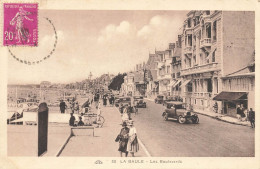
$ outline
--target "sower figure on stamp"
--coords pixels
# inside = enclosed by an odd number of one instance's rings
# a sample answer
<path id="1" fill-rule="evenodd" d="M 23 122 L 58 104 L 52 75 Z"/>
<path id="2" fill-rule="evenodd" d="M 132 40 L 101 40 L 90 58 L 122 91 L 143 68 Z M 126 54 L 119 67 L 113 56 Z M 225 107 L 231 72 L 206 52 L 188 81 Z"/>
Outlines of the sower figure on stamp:
<path id="1" fill-rule="evenodd" d="M 32 21 L 34 20 L 27 17 L 27 16 L 31 14 L 31 13 L 24 10 L 23 7 L 20 7 L 19 9 L 19 13 L 18 11 L 16 15 L 10 22 L 10 25 L 14 25 L 16 21 L 16 32 L 17 30 L 16 36 L 16 40 L 18 40 L 17 44 L 18 43 L 22 43 L 21 40 L 26 41 L 28 44 L 30 40 L 29 41 L 30 34 L 27 28 L 24 27 L 24 19 L 29 20 L 27 21 Z"/>

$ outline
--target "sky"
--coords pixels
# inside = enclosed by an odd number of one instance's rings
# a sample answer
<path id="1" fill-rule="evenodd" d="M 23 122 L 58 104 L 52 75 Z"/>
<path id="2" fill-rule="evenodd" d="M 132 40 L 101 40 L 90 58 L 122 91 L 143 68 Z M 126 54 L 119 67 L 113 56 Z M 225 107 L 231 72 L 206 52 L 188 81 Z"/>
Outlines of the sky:
<path id="1" fill-rule="evenodd" d="M 8 84 L 36 84 L 42 81 L 49 81 L 53 83 L 67 83 L 85 80 L 91 71 L 94 77 L 98 77 L 104 73 L 117 74 L 134 70 L 135 65 L 147 61 L 149 53 L 154 53 L 155 50 L 164 50 L 168 48 L 168 44 L 176 41 L 178 34 L 188 11 L 134 11 L 126 10 L 122 11 L 102 10 L 39 10 L 39 46 L 35 48 L 13 48 L 12 51 L 17 57 L 37 60 L 46 56 L 52 50 L 55 39 L 53 28 L 43 17 L 47 17 L 51 20 L 57 32 L 58 40 L 55 52 L 45 61 L 37 65 L 29 66 L 18 62 L 10 56 L 8 60 Z"/>

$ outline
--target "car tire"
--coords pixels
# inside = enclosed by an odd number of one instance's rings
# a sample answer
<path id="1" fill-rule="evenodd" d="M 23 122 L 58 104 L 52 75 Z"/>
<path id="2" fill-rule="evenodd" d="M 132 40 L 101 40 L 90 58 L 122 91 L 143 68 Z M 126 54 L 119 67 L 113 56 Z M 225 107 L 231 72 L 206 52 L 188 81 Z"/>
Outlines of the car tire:
<path id="1" fill-rule="evenodd" d="M 166 112 L 165 115 L 163 117 L 165 121 L 168 121 L 168 114 Z"/>
<path id="2" fill-rule="evenodd" d="M 180 116 L 178 118 L 178 122 L 181 124 L 183 124 L 187 121 L 186 120 L 183 116 Z"/>
<path id="3" fill-rule="evenodd" d="M 198 124 L 199 122 L 199 118 L 197 117 L 195 118 L 193 118 L 192 121 L 194 124 Z"/>

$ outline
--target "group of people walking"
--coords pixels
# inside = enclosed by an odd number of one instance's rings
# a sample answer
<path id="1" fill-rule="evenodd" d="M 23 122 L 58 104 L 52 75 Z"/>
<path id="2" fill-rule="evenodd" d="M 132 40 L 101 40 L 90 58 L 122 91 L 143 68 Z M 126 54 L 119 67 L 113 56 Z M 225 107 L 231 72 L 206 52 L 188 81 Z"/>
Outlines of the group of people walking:
<path id="1" fill-rule="evenodd" d="M 249 120 L 251 124 L 251 127 L 254 128 L 255 126 L 255 110 L 254 112 L 252 108 L 249 109 L 251 110 L 247 110 L 243 105 L 243 104 L 240 105 L 238 105 L 236 110 L 237 112 L 237 117 L 239 121 L 245 121 Z"/>
<path id="2" fill-rule="evenodd" d="M 118 151 L 120 152 L 120 156 L 122 157 L 124 152 L 126 158 L 128 155 L 129 152 L 133 158 L 135 156 L 134 153 L 139 151 L 139 146 L 138 142 L 136 129 L 133 125 L 133 121 L 131 119 L 128 123 L 124 121 L 122 124 L 122 128 L 120 131 L 120 132 L 116 138 L 115 142 L 119 142 L 119 146 Z"/>
<path id="3" fill-rule="evenodd" d="M 70 111 L 70 113 L 74 113 L 74 112 L 78 114 L 79 112 L 79 104 L 76 100 L 75 102 L 75 99 L 69 100 L 68 98 L 67 102 L 69 103 L 68 107 L 64 100 L 61 100 L 60 103 L 59 108 L 60 106 L 60 111 L 62 114 L 65 113 L 65 110 Z"/>

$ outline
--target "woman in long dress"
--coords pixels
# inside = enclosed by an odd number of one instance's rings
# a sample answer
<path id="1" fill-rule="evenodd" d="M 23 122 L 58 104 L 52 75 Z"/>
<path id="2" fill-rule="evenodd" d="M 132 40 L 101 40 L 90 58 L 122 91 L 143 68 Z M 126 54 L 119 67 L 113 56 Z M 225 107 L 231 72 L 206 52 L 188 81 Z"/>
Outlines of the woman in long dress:
<path id="1" fill-rule="evenodd" d="M 127 152 L 131 154 L 132 156 L 133 157 L 134 157 L 134 153 L 137 152 L 138 152 L 139 148 L 139 146 L 138 142 L 136 129 L 133 125 L 133 121 L 131 121 L 133 120 L 129 121 L 129 130 L 128 137 Z"/>
<path id="2" fill-rule="evenodd" d="M 128 138 L 129 128 L 127 127 L 127 123 L 125 122 L 123 122 L 122 125 L 123 128 L 121 130 L 118 136 L 117 137 L 116 141 L 119 141 L 119 147 L 118 151 L 120 152 L 120 156 L 122 157 L 122 153 L 125 153 L 125 157 L 127 157 L 128 154 L 127 149 Z"/>

